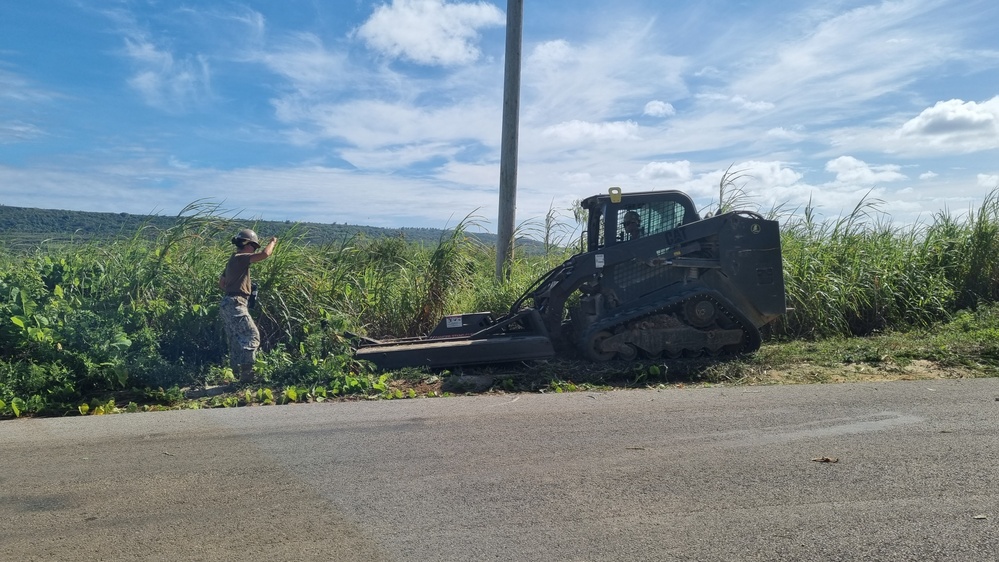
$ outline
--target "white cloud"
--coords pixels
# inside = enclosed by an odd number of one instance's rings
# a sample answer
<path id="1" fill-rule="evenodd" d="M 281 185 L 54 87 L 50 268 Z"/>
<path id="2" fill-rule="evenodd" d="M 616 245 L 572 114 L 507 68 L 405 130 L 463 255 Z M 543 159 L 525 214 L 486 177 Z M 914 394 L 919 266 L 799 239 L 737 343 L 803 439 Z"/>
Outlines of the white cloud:
<path id="1" fill-rule="evenodd" d="M 644 110 L 648 101 L 686 97 L 687 89 L 682 77 L 686 63 L 685 59 L 664 53 L 655 34 L 657 28 L 647 22 L 608 22 L 599 35 L 572 42 L 562 39 L 539 43 L 526 55 L 523 63 L 521 117 L 522 128 L 542 131 L 554 123 L 578 120 L 592 122 L 618 120 L 628 117 L 638 117 L 636 107 Z"/>
<path id="2" fill-rule="evenodd" d="M 452 159 L 461 148 L 454 144 L 436 142 L 438 143 L 417 143 L 400 146 L 386 146 L 371 150 L 344 149 L 340 156 L 358 168 L 368 170 L 390 170 L 404 168 L 413 164 L 439 158 Z"/>
<path id="3" fill-rule="evenodd" d="M 309 148 L 331 140 L 336 155 L 359 168 L 369 170 L 403 169 L 421 162 L 433 162 L 435 166 L 477 152 L 481 146 L 499 147 L 503 96 L 495 94 L 495 82 L 480 69 L 471 67 L 450 70 L 432 81 L 396 72 L 385 66 L 360 64 L 346 53 L 333 50 L 314 34 L 300 34 L 284 38 L 275 48 L 255 54 L 253 58 L 288 80 L 291 89 L 270 100 L 277 120 L 291 128 L 282 132 L 288 142 Z"/>
<path id="4" fill-rule="evenodd" d="M 265 40 L 266 22 L 262 13 L 241 6 L 206 3 L 194 7 L 178 4 L 144 6 L 133 2 L 77 4 L 80 8 L 93 11 L 108 19 L 124 45 L 119 52 L 131 65 L 132 72 L 126 83 L 139 94 L 147 105 L 170 113 L 181 113 L 213 100 L 213 77 L 215 68 L 225 68 L 227 79 L 237 72 L 226 65 L 253 60 L 252 55 Z M 233 92 L 231 97 L 241 97 L 243 92 Z"/>
<path id="5" fill-rule="evenodd" d="M 548 127 L 543 131 L 543 135 L 569 142 L 584 141 L 606 141 L 638 139 L 638 125 L 632 121 L 595 123 L 577 120 L 573 120 Z"/>
<path id="6" fill-rule="evenodd" d="M 771 138 L 795 142 L 803 140 L 805 136 L 796 130 L 790 130 L 783 127 L 775 127 L 766 131 L 766 136 Z"/>
<path id="7" fill-rule="evenodd" d="M 575 55 L 571 46 L 567 41 L 563 39 L 542 42 L 535 47 L 529 56 L 529 65 L 542 72 L 553 71 L 572 61 Z"/>
<path id="8" fill-rule="evenodd" d="M 392 57 L 407 59 L 420 64 L 449 66 L 471 63 L 480 57 L 480 51 L 474 44 L 480 28 L 506 24 L 504 14 L 492 4 L 485 2 L 468 3 L 443 0 L 392 0 L 391 5 L 381 4 L 368 20 L 357 29 L 357 36 L 364 40 L 370 47 Z"/>
<path id="9" fill-rule="evenodd" d="M 673 105 L 667 102 L 658 100 L 654 100 L 647 103 L 644 108 L 644 114 L 655 117 L 667 117 L 675 115 L 676 111 Z"/>
<path id="10" fill-rule="evenodd" d="M 883 182 L 892 182 L 907 179 L 905 175 L 899 173 L 900 167 L 895 165 L 872 166 L 851 156 L 841 156 L 826 163 L 825 170 L 836 173 L 836 182 L 842 184 L 852 184 L 868 186 Z"/>
<path id="11" fill-rule="evenodd" d="M 223 13 L 221 17 L 222 21 L 229 20 L 238 24 L 235 28 L 237 35 L 243 40 L 247 40 L 254 42 L 262 40 L 265 34 L 267 27 L 265 18 L 262 14 L 245 6 L 243 7 L 236 6 L 232 12 Z"/>
<path id="12" fill-rule="evenodd" d="M 937 152 L 953 152 L 966 153 L 999 148 L 999 95 L 980 104 L 973 101 L 966 102 L 958 99 L 937 102 L 934 106 L 924 110 L 916 117 L 906 122 L 899 128 L 894 137 L 906 144 L 918 147 L 931 148 Z"/>
<path id="13" fill-rule="evenodd" d="M 737 188 L 743 191 L 748 201 L 759 204 L 763 207 L 772 207 L 786 203 L 801 204 L 807 202 L 808 193 L 811 187 L 801 183 L 803 175 L 779 161 L 745 161 L 734 163 L 727 167 L 712 170 L 701 174 L 679 187 L 692 196 L 711 200 L 716 206 L 720 185 L 724 179 L 732 184 L 725 189 Z"/>
<path id="14" fill-rule="evenodd" d="M 766 112 L 776 108 L 773 103 L 765 101 L 752 101 L 740 95 L 727 95 L 715 93 L 706 93 L 702 94 L 698 94 L 697 98 L 710 104 L 717 102 L 733 106 L 737 108 L 753 112 Z"/>
<path id="15" fill-rule="evenodd" d="M 802 115 L 814 120 L 829 122 L 868 113 L 878 98 L 896 95 L 928 72 L 938 71 L 942 64 L 967 56 L 960 51 L 961 25 L 952 21 L 942 24 L 949 17 L 961 17 L 956 14 L 932 12 L 954 12 L 946 3 L 920 1 L 871 2 L 846 11 L 823 5 L 794 12 L 787 28 L 791 33 L 784 37 L 777 33 L 780 43 L 758 45 L 755 57 L 747 60 L 740 77 L 728 87 L 728 91 L 741 93 L 749 99 L 765 99 L 776 104 L 785 118 L 797 118 Z M 815 114 L 816 108 L 822 108 L 821 114 Z"/>
<path id="16" fill-rule="evenodd" d="M 140 94 L 146 103 L 158 109 L 175 112 L 183 110 L 211 94 L 210 68 L 207 59 L 200 55 L 177 60 L 170 52 L 160 49 L 153 43 L 143 37 L 125 37 L 125 55 L 133 61 L 137 68 L 136 73 L 128 80 L 128 84 Z"/>
<path id="17" fill-rule="evenodd" d="M 999 188 L 999 174 L 977 174 L 977 182 L 978 186 L 993 189 Z"/>
<path id="18" fill-rule="evenodd" d="M 922 180 L 930 180 L 934 179 L 938 177 L 937 173 L 931 171 L 927 171 L 919 175 L 919 179 Z"/>
<path id="19" fill-rule="evenodd" d="M 764 192 L 770 188 L 794 186 L 804 178 L 802 174 L 788 167 L 784 163 L 777 161 L 746 161 L 733 166 L 730 171 L 739 173 L 749 180 L 749 185 Z"/>
<path id="20" fill-rule="evenodd" d="M 462 104 L 436 108 L 402 102 L 389 102 L 378 100 L 353 100 L 340 103 L 311 104 L 293 97 L 274 102 L 279 119 L 307 127 L 310 133 L 298 132 L 301 140 L 311 142 L 312 138 L 338 139 L 364 151 L 379 151 L 407 145 L 440 146 L 444 143 L 464 144 L 473 141 L 497 147 L 500 139 L 501 115 L 499 107 L 480 105 L 483 101 L 472 99 Z M 382 155 L 380 167 L 393 166 L 396 162 Z M 378 154 L 371 154 L 369 161 L 378 160 Z"/>
<path id="21" fill-rule="evenodd" d="M 722 77 L 722 72 L 717 68 L 713 66 L 707 66 L 702 68 L 693 74 L 695 77 L 716 79 Z"/>
<path id="22" fill-rule="evenodd" d="M 679 180 L 683 181 L 688 180 L 692 177 L 691 167 L 691 163 L 686 160 L 672 162 L 651 162 L 642 167 L 637 176 L 643 180 L 657 180 L 661 179 L 670 180 Z"/>
<path id="23" fill-rule="evenodd" d="M 765 101 L 750 101 L 741 96 L 733 96 L 730 101 L 738 106 L 751 111 L 758 112 L 763 112 L 770 111 L 776 107 L 773 103 Z"/>
<path id="24" fill-rule="evenodd" d="M 5 99 L 14 102 L 36 103 L 41 102 L 47 102 L 58 96 L 51 92 L 47 92 L 39 89 L 29 83 L 27 79 L 20 75 L 0 68 L 0 99 Z"/>
<path id="25" fill-rule="evenodd" d="M 446 185 L 468 185 L 470 192 L 481 193 L 483 189 L 494 193 L 499 184 L 499 162 L 473 163 L 464 163 L 452 161 L 446 164 L 439 172 L 435 174 L 435 178 Z M 483 205 L 483 202 L 491 202 L 496 199 L 491 193 L 480 200 L 479 205 Z M 529 186 L 519 185 L 518 193 L 522 193 Z M 517 206 L 523 208 L 519 200 Z M 473 211 L 470 207 L 466 212 Z"/>
<path id="26" fill-rule="evenodd" d="M 80 167 L 59 168 L 55 166 L 48 166 L 43 168 L 21 167 L 16 168 L 0 165 L 0 184 L 4 185 L 3 204 L 18 206 L 37 207 L 37 193 L 43 193 L 51 201 L 76 201 L 75 210 L 137 213 L 144 214 L 161 212 L 165 208 L 169 209 L 168 214 L 173 214 L 200 197 L 185 190 L 178 191 L 162 189 L 148 185 L 150 175 L 160 176 L 148 160 L 128 165 L 100 169 Z M 186 204 L 181 198 L 187 197 Z"/>
<path id="27" fill-rule="evenodd" d="M 32 124 L 19 121 L 11 122 L 0 122 L 0 144 L 9 144 L 21 142 L 41 137 L 45 134 L 41 129 Z"/>
<path id="28" fill-rule="evenodd" d="M 175 156 L 169 156 L 167 159 L 167 166 L 180 170 L 188 170 L 192 169 L 192 165 L 179 159 Z"/>
<path id="29" fill-rule="evenodd" d="M 345 75 L 346 69 L 345 55 L 327 50 L 318 37 L 310 33 L 301 33 L 293 36 L 282 43 L 273 51 L 260 53 L 254 56 L 273 72 L 290 80 L 295 89 L 303 95 L 311 95 L 320 92 L 342 88 L 347 88 L 351 86 Z"/>

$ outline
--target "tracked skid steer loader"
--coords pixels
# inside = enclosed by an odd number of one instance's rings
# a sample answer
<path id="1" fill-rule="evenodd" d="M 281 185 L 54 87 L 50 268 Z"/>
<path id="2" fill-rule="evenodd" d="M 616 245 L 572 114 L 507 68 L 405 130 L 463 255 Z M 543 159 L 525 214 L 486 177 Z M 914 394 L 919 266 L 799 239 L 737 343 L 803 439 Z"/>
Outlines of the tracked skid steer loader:
<path id="1" fill-rule="evenodd" d="M 777 222 L 748 211 L 736 211 L 700 218 L 691 199 L 680 191 L 660 191 L 623 194 L 613 187 L 609 193 L 586 198 L 581 204 L 587 215 L 584 250 L 541 277 L 502 315 L 480 312 L 446 316 L 430 334 L 415 338 L 383 339 L 359 338 L 355 355 L 385 370 L 410 366 L 435 368 L 541 359 L 556 356 L 582 356 L 594 361 L 748 353 L 762 345 L 760 329 L 786 311 L 779 227 Z"/>

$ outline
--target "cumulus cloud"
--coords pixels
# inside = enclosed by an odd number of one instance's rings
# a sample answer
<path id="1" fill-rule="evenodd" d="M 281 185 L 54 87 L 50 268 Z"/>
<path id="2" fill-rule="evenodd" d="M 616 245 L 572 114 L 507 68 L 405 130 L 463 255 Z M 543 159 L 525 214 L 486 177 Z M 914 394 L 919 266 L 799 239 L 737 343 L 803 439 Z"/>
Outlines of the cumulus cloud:
<path id="1" fill-rule="evenodd" d="M 691 167 L 691 163 L 686 160 L 672 162 L 651 162 L 645 165 L 638 173 L 638 177 L 643 180 L 656 180 L 661 179 L 686 181 L 692 177 Z"/>
<path id="2" fill-rule="evenodd" d="M 922 180 L 930 180 L 934 179 L 939 176 L 936 172 L 928 171 L 921 174 L 920 173 L 919 179 Z"/>
<path id="3" fill-rule="evenodd" d="M 597 123 L 588 122 L 577 120 L 567 121 L 547 128 L 543 131 L 543 135 L 565 141 L 593 140 L 600 141 L 625 140 L 638 139 L 638 125 L 632 121 Z"/>
<path id="4" fill-rule="evenodd" d="M 937 102 L 934 106 L 924 110 L 916 117 L 903 124 L 894 136 L 900 140 L 920 146 L 953 152 L 973 152 L 992 149 L 999 147 L 999 95 L 981 103 L 956 99 Z"/>
<path id="5" fill-rule="evenodd" d="M 446 0 L 392 0 L 391 5 L 381 4 L 368 20 L 357 29 L 356 33 L 369 47 L 391 57 L 406 59 L 420 64 L 450 66 L 470 63 L 479 58 L 480 52 L 475 43 L 480 28 L 505 25 L 505 15 L 495 6 L 487 2 L 450 2 Z"/>
<path id="6" fill-rule="evenodd" d="M 826 163 L 825 169 L 836 174 L 836 182 L 842 184 L 872 185 L 882 182 L 889 182 L 907 179 L 905 175 L 899 172 L 900 166 L 893 165 L 872 166 L 860 160 L 850 156 L 841 156 Z"/>
<path id="7" fill-rule="evenodd" d="M 675 115 L 676 111 L 673 105 L 667 102 L 658 100 L 654 100 L 647 103 L 644 108 L 644 114 L 653 117 L 667 117 Z"/>

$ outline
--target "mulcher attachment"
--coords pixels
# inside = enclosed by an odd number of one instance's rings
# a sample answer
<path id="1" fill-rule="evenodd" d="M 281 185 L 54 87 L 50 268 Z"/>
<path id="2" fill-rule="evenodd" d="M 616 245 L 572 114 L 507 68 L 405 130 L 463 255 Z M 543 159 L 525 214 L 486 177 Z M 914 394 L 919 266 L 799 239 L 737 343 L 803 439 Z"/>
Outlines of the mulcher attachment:
<path id="1" fill-rule="evenodd" d="M 441 368 L 464 365 L 495 363 L 548 358 L 556 354 L 539 312 L 534 309 L 525 309 L 494 320 L 491 313 L 470 313 L 444 317 L 429 336 L 383 340 L 364 338 L 359 340 L 355 358 L 370 361 L 383 371 L 406 367 L 418 367 Z"/>

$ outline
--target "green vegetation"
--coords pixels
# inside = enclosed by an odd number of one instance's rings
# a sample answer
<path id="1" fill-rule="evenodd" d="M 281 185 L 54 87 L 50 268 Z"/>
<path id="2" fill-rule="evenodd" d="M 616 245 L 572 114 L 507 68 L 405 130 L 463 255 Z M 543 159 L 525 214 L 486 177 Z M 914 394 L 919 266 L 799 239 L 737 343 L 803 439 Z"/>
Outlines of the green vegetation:
<path id="1" fill-rule="evenodd" d="M 865 335 L 888 329 L 896 330 L 941 321 L 957 310 L 977 308 L 980 304 L 996 302 L 999 268 L 993 259 L 999 246 L 999 202 L 993 192 L 976 213 L 960 221 L 945 213 L 939 213 L 929 225 L 897 227 L 876 212 L 876 204 L 865 200 L 850 215 L 833 222 L 816 223 L 809 209 L 800 218 L 783 225 L 783 247 L 788 296 L 797 311 L 787 317 L 781 328 L 785 333 L 818 337 L 836 335 Z"/>
<path id="2" fill-rule="evenodd" d="M 961 374 L 994 375 L 999 364 L 999 272 L 992 259 L 999 248 L 999 199 L 992 193 L 975 213 L 959 219 L 941 212 L 927 225 L 897 227 L 878 211 L 876 202 L 864 201 L 848 217 L 819 222 L 811 209 L 783 219 L 783 244 L 788 303 L 795 309 L 770 328 L 764 348 L 754 355 L 720 363 L 690 361 L 600 365 L 564 360 L 466 370 L 488 381 L 484 386 L 414 369 L 380 375 L 352 357 L 346 331 L 380 337 L 426 334 L 444 313 L 507 309 L 529 284 L 574 252 L 572 230 L 556 212 L 520 230 L 544 241 L 535 252 L 519 254 L 509 283 L 495 282 L 495 249 L 465 232 L 476 224 L 472 216 L 426 243 L 402 235 L 377 237 L 355 232 L 317 242 L 308 226 L 285 224 L 280 232 L 260 223 L 254 225 L 263 236 L 277 232 L 282 238 L 273 257 L 253 267 L 261 288 L 255 315 L 264 341 L 256 369 L 262 380 L 259 386 L 192 400 L 181 390 L 230 383 L 234 376 L 226 366 L 224 337 L 217 316 L 219 298 L 216 280 L 229 252 L 234 222 L 218 215 L 218 209 L 197 202 L 166 224 L 141 223 L 130 233 L 64 239 L 16 249 L 0 240 L 0 416 L 90 414 L 182 407 L 225 407 L 367 397 L 408 398 L 483 390 L 560 392 L 593 388 L 702 383 L 719 384 L 845 380 L 875 371 L 881 376 L 907 377 L 926 362 Z"/>

